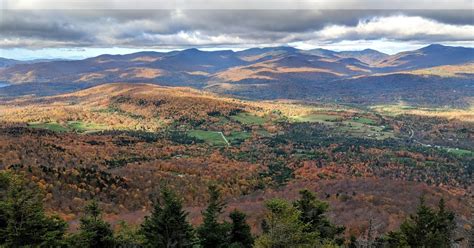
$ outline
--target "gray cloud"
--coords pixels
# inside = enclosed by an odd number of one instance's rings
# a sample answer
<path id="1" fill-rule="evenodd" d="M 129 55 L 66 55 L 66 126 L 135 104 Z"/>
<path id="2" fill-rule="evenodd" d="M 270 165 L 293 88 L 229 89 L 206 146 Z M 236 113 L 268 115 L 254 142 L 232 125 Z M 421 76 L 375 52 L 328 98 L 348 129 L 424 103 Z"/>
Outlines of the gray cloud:
<path id="1" fill-rule="evenodd" d="M 228 0 L 224 1 L 220 0 L 184 0 L 180 1 L 158 0 L 136 0 L 132 1 L 114 0 L 77 0 L 73 1 L 55 0 L 0 0 L 0 7 L 7 9 L 58 9 L 62 10 L 69 9 L 85 9 L 89 10 L 98 9 L 247 9 L 297 9 L 301 10 L 314 9 L 419 9 L 471 9 L 473 4 L 472 0 L 419 0 L 415 1 L 405 0 L 386 0 L 382 1 L 378 0 L 277 0 Z"/>
<path id="2" fill-rule="evenodd" d="M 243 47 L 259 45 L 278 45 L 299 42 L 327 43 L 348 40 L 375 40 L 382 39 L 428 43 L 443 42 L 473 42 L 473 24 L 472 10 L 439 10 L 435 9 L 415 10 L 381 10 L 345 9 L 271 10 L 245 9 L 241 10 L 215 10 L 179 9 L 167 10 L 160 9 L 140 10 L 101 10 L 97 9 L 67 10 L 8 10 L 0 11 L 0 47 L 34 48 L 57 47 L 115 47 L 160 48 L 217 47 L 224 46 Z"/>

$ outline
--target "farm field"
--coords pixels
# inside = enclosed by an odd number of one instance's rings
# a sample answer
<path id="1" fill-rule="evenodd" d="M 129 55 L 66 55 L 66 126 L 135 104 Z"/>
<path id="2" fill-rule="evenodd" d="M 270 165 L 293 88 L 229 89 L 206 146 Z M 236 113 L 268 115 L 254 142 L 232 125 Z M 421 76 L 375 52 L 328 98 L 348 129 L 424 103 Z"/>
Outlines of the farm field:
<path id="1" fill-rule="evenodd" d="M 213 131 L 193 130 L 187 132 L 192 137 L 202 140 L 207 143 L 212 145 L 219 146 L 225 146 L 229 145 L 225 138 L 221 132 Z"/>
<path id="2" fill-rule="evenodd" d="M 376 221 L 399 223 L 413 208 L 407 206 L 394 213 L 374 199 L 388 199 L 398 206 L 406 206 L 391 197 L 401 185 L 418 190 L 413 192 L 411 202 L 415 201 L 422 187 L 432 203 L 442 195 L 456 211 L 459 223 L 467 224 L 468 207 L 464 202 L 471 189 L 470 179 L 472 156 L 471 124 L 460 120 L 447 122 L 443 117 L 398 113 L 398 108 L 392 107 L 393 113 L 385 113 L 372 109 L 314 103 L 269 101 L 262 103 L 228 98 L 192 90 L 167 88 L 150 85 L 113 84 L 78 92 L 83 101 L 70 105 L 70 99 L 76 99 L 76 94 L 39 99 L 17 99 L 2 106 L 2 120 L 0 128 L 0 163 L 4 169 L 23 174 L 28 179 L 41 185 L 49 196 L 45 201 L 48 211 L 59 212 L 69 223 L 77 223 L 81 210 L 92 196 L 98 199 L 109 221 L 116 227 L 118 219 L 133 217 L 135 225 L 153 208 L 149 196 L 156 193 L 164 182 L 183 197 L 184 205 L 189 209 L 191 223 L 199 223 L 199 214 L 205 205 L 207 185 L 218 184 L 224 198 L 233 206 L 244 206 L 254 233 L 261 233 L 260 225 L 263 199 L 271 196 L 284 194 L 295 195 L 295 188 L 303 187 L 316 189 L 318 196 L 329 201 L 333 208 L 328 216 L 338 216 L 346 212 L 346 208 L 356 206 L 367 211 L 353 219 L 346 217 L 338 223 L 346 226 L 349 234 L 360 235 L 369 215 L 375 216 Z M 380 226 L 377 230 L 384 233 L 396 228 L 395 224 Z M 100 90 L 109 94 L 98 97 L 93 93 Z M 370 192 L 363 188 L 379 185 Z M 348 187 L 342 185 L 347 181 L 353 182 Z M 179 94 L 187 94 L 185 101 Z M 54 111 L 49 103 L 54 101 Z M 379 184 L 382 179 L 387 185 Z"/>
<path id="3" fill-rule="evenodd" d="M 93 123 L 85 123 L 81 121 L 69 121 L 64 124 L 54 123 L 55 122 L 37 123 L 39 122 L 28 123 L 28 126 L 32 128 L 37 128 L 50 130 L 56 132 L 63 132 L 72 131 L 81 133 L 88 132 L 94 132 L 104 130 L 108 128 L 104 125 L 97 124 Z"/>

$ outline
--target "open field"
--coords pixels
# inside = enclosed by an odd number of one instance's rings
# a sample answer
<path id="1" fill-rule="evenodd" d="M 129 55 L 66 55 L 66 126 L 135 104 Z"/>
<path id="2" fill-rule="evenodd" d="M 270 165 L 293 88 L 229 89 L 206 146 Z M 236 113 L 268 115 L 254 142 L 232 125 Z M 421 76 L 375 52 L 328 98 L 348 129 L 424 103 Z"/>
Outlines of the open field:
<path id="1" fill-rule="evenodd" d="M 61 125 L 57 123 L 53 123 L 49 122 L 47 123 L 29 123 L 28 126 L 30 126 L 32 128 L 47 129 L 56 132 L 65 132 L 70 131 L 70 129 Z"/>
<path id="2" fill-rule="evenodd" d="M 337 130 L 341 132 L 341 133 L 345 133 L 352 136 L 364 138 L 362 137 L 373 138 L 380 140 L 388 138 L 395 138 L 395 134 L 391 131 L 385 131 L 385 127 L 381 126 L 379 126 L 367 125 L 359 122 L 351 121 L 343 121 L 343 126 L 338 127 Z"/>
<path id="3" fill-rule="evenodd" d="M 423 116 L 432 117 L 440 117 L 448 119 L 453 119 L 457 120 L 470 122 L 474 122 L 474 105 L 471 105 L 471 107 L 466 109 L 442 108 L 434 108 L 419 107 L 411 106 L 403 104 L 397 105 L 378 105 L 370 107 L 373 110 L 382 114 L 387 115 L 391 115 L 393 116 L 407 114 Z"/>
<path id="4" fill-rule="evenodd" d="M 294 116 L 290 117 L 290 120 L 297 123 L 299 122 L 318 123 L 323 124 L 329 126 L 333 128 L 333 132 L 341 134 L 353 136 L 354 137 L 365 138 L 382 140 L 388 138 L 395 138 L 395 132 L 388 130 L 386 130 L 385 126 L 376 126 L 377 122 L 373 119 L 358 116 L 350 117 L 352 113 L 346 112 L 339 112 L 328 114 L 323 114 L 323 110 L 319 110 L 319 112 L 311 114 L 299 116 Z M 330 112 L 329 109 L 325 111 Z"/>
<path id="5" fill-rule="evenodd" d="M 34 122 L 28 124 L 29 127 L 34 128 L 47 129 L 56 132 L 66 132 L 70 131 L 82 133 L 85 132 L 90 132 L 99 131 L 107 129 L 107 126 L 99 124 L 91 123 L 87 123 L 80 121 L 70 121 L 63 124 L 62 124 L 51 122 L 42 123 Z"/>
<path id="6" fill-rule="evenodd" d="M 216 131 L 193 130 L 187 132 L 190 136 L 204 141 L 205 143 L 216 146 L 225 146 L 230 145 L 234 143 L 244 141 L 252 136 L 251 132 L 243 131 L 233 131 L 226 135 L 224 133 Z"/>
<path id="7" fill-rule="evenodd" d="M 295 116 L 290 117 L 290 119 L 296 122 L 316 122 L 323 123 L 331 125 L 334 124 L 331 122 L 339 121 L 343 119 L 341 117 L 336 115 L 320 114 L 307 114 L 309 115 Z"/>
<path id="8" fill-rule="evenodd" d="M 446 150 L 450 153 L 454 154 L 458 156 L 474 156 L 474 151 L 467 150 L 465 149 L 449 148 L 443 148 Z"/>
<path id="9" fill-rule="evenodd" d="M 376 125 L 376 121 L 375 121 L 372 119 L 367 118 L 363 117 L 353 117 L 352 120 L 354 122 L 356 122 L 368 125 Z"/>
<path id="10" fill-rule="evenodd" d="M 212 145 L 219 146 L 226 146 L 227 144 L 222 135 L 221 132 L 212 131 L 196 130 L 192 130 L 187 132 L 190 136 L 204 141 L 205 142 Z"/>

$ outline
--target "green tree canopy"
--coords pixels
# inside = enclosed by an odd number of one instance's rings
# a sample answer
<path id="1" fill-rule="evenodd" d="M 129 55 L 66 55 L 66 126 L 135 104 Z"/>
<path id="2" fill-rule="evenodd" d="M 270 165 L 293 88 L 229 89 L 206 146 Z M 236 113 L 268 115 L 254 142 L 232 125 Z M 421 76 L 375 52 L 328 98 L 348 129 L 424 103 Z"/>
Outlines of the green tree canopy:
<path id="1" fill-rule="evenodd" d="M 329 207 L 328 203 L 321 201 L 317 199 L 314 193 L 306 189 L 300 191 L 300 198 L 294 202 L 294 206 L 301 212 L 300 219 L 302 222 L 308 225 L 307 231 L 312 232 L 318 232 L 321 239 L 325 239 L 327 241 L 335 241 L 340 244 L 342 244 L 344 240 L 341 236 L 344 233 L 345 227 L 341 226 L 337 226 L 331 223 L 331 222 L 325 215 Z"/>
<path id="2" fill-rule="evenodd" d="M 121 220 L 118 224 L 118 225 L 116 229 L 115 236 L 114 238 L 116 243 L 121 247 L 140 247 L 143 242 L 143 238 L 141 234 L 140 235 L 140 231 L 136 226 L 132 226 L 123 220 Z"/>
<path id="3" fill-rule="evenodd" d="M 444 199 L 439 200 L 438 211 L 427 206 L 423 197 L 422 197 L 415 213 L 402 223 L 399 231 L 389 233 L 386 239 L 390 247 L 433 247 L 446 248 L 451 247 L 453 236 L 453 232 L 455 228 L 455 217 L 454 213 L 445 209 Z"/>
<path id="4" fill-rule="evenodd" d="M 235 209 L 229 215 L 231 221 L 231 227 L 229 240 L 230 240 L 231 247 L 248 248 L 252 248 L 254 240 L 252 236 L 250 226 L 246 222 L 246 214 Z"/>
<path id="5" fill-rule="evenodd" d="M 153 211 L 150 217 L 146 217 L 141 227 L 141 233 L 143 234 L 145 241 L 145 245 L 148 247 L 162 247 L 173 248 L 192 247 L 195 240 L 193 229 L 186 219 L 188 214 L 183 209 L 181 200 L 173 192 L 168 189 L 163 189 L 161 193 L 163 202 L 155 204 Z"/>
<path id="6" fill-rule="evenodd" d="M 306 247 L 311 248 L 320 246 L 318 234 L 317 232 L 309 232 L 307 231 L 310 227 L 301 220 L 301 212 L 287 201 L 282 199 L 272 199 L 265 203 L 267 210 L 263 224 L 264 233 L 256 240 L 255 247 L 260 248 L 284 248 L 288 247 L 301 248 Z"/>
<path id="7" fill-rule="evenodd" d="M 219 222 L 218 219 L 219 215 L 223 212 L 225 205 L 220 196 L 220 193 L 216 185 L 211 185 L 209 188 L 209 193 L 210 197 L 207 209 L 203 213 L 203 223 L 198 229 L 198 233 L 201 243 L 204 248 L 214 248 L 227 247 L 229 244 L 229 237 L 228 233 L 230 229 L 229 223 L 223 222 Z"/>
<path id="8" fill-rule="evenodd" d="M 0 172 L 0 246 L 11 247 L 31 246 L 38 247 L 48 247 L 61 246 L 64 240 L 64 236 L 67 224 L 57 216 L 47 216 L 42 202 L 42 195 L 36 185 L 30 185 L 20 176 L 7 172 Z"/>
<path id="9" fill-rule="evenodd" d="M 85 208 L 85 214 L 80 220 L 80 228 L 79 233 L 71 238 L 71 245 L 79 247 L 113 247 L 115 244 L 112 230 L 109 224 L 102 219 L 101 209 L 96 201 L 91 201 Z"/>

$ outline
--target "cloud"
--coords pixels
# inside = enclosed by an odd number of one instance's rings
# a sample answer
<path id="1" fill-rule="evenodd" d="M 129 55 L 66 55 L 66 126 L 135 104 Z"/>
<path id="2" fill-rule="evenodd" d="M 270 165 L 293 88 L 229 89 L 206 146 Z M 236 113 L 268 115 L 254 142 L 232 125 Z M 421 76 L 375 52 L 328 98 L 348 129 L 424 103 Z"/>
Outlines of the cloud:
<path id="1" fill-rule="evenodd" d="M 429 42 L 434 41 L 438 42 L 443 41 L 458 41 L 469 40 L 474 41 L 474 25 L 457 25 L 441 23 L 437 21 L 416 16 L 409 16 L 397 15 L 399 16 L 377 17 L 365 20 L 360 20 L 358 24 L 354 26 L 336 25 L 330 25 L 315 33 L 317 38 L 323 40 L 359 40 L 363 39 L 367 40 L 374 39 L 387 39 L 407 41 L 412 40 Z"/>
<path id="2" fill-rule="evenodd" d="M 159 9 L 137 10 L 101 10 L 97 9 L 65 10 L 28 10 L 24 8 L 37 6 L 42 0 L 25 1 L 18 0 L 15 5 L 23 10 L 4 10 L 0 12 L 0 48 L 27 48 L 31 49 L 77 47 L 99 48 L 112 47 L 154 49 L 171 49 L 193 47 L 210 48 L 227 47 L 242 48 L 254 46 L 281 45 L 300 43 L 326 45 L 331 42 L 352 41 L 384 40 L 417 43 L 458 42 L 472 42 L 474 38 L 472 14 L 471 9 L 461 10 L 349 10 L 345 9 L 269 10 L 248 9 L 240 10 Z M 84 5 L 91 1 L 73 1 Z"/>
<path id="3" fill-rule="evenodd" d="M 132 9 L 258 9 L 262 10 L 269 9 L 327 9 L 370 9 L 374 10 L 379 9 L 470 9 L 472 8 L 472 0 L 423 0 L 411 1 L 389 0 L 379 1 L 381 0 L 277 0 L 228 0 L 224 1 L 220 0 L 186 0 L 180 1 L 158 0 L 138 0 L 132 1 L 110 0 L 78 0 L 74 1 L 56 0 L 0 0 L 0 7 L 7 9 L 41 9 L 46 10 L 57 9 L 61 10 L 74 9 Z"/>

